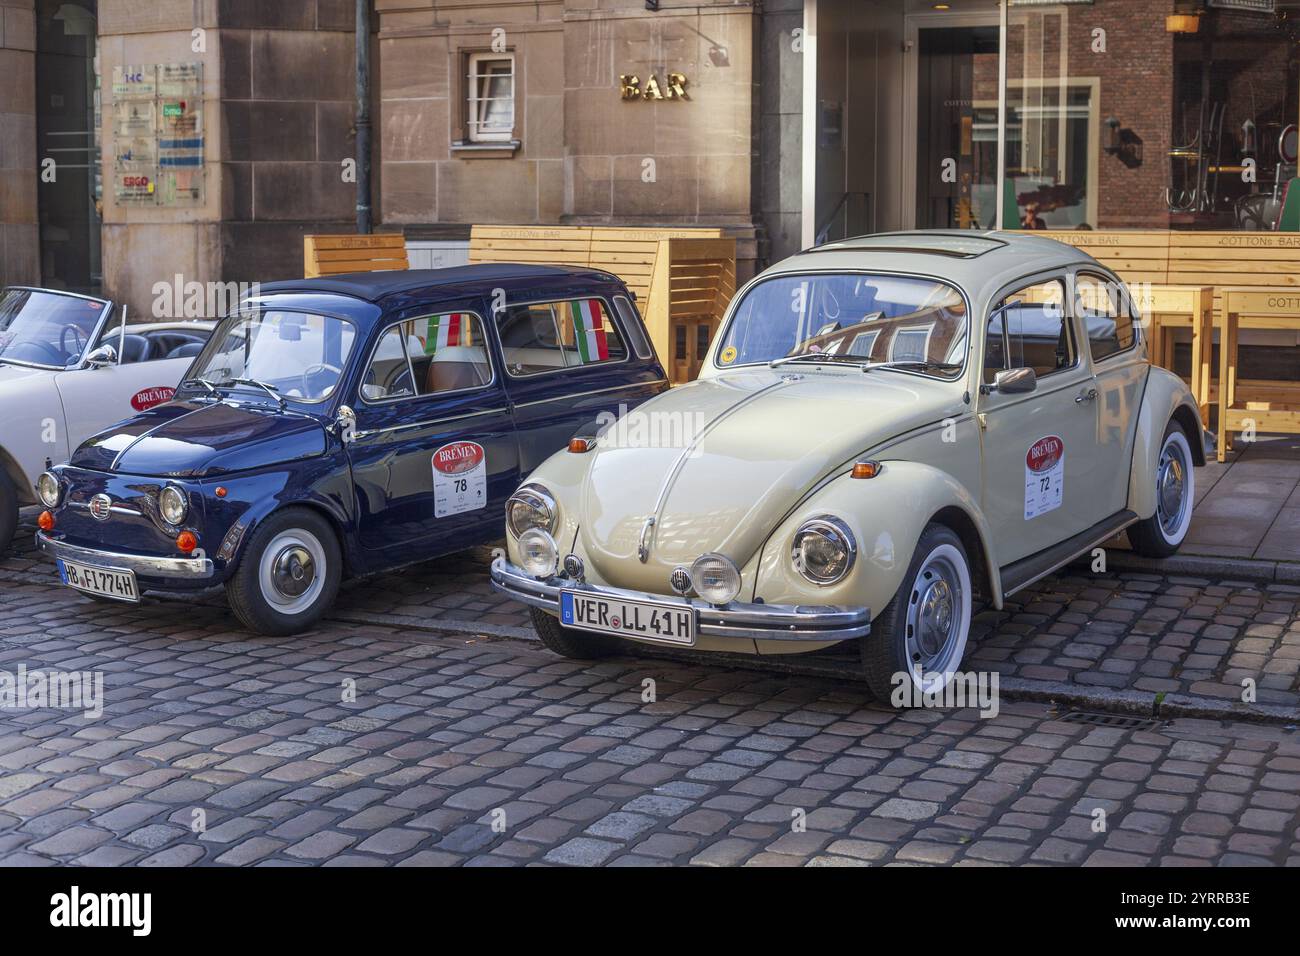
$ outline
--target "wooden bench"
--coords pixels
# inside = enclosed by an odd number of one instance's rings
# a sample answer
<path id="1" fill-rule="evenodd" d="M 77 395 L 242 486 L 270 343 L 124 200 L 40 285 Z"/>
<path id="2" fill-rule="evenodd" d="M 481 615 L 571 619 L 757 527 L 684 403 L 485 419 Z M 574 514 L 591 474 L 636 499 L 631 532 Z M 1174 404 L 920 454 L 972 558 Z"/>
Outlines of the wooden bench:
<path id="1" fill-rule="evenodd" d="M 1188 286 L 1136 283 L 1130 289 L 1134 302 L 1144 317 L 1147 333 L 1149 358 L 1152 363 L 1169 370 L 1174 369 L 1174 329 L 1190 329 L 1192 338 L 1191 349 L 1191 374 L 1188 383 L 1198 407 L 1203 425 L 1209 427 L 1212 396 L 1212 349 L 1215 314 L 1213 306 L 1213 288 L 1208 286 Z"/>
<path id="2" fill-rule="evenodd" d="M 398 233 L 377 234 L 304 235 L 304 274 L 307 279 L 360 272 L 403 270 L 409 267 L 404 235 Z"/>
<path id="3" fill-rule="evenodd" d="M 1218 461 L 1224 461 L 1234 435 L 1243 432 L 1274 432 L 1300 435 L 1300 382 L 1251 380 L 1239 380 L 1237 368 L 1238 337 L 1241 329 L 1282 330 L 1293 332 L 1300 328 L 1300 290 L 1289 285 L 1271 289 L 1249 288 L 1221 288 L 1221 303 L 1219 311 L 1220 349 L 1218 411 Z"/>
<path id="4" fill-rule="evenodd" d="M 624 228 L 577 226 L 473 226 L 471 233 L 469 262 L 523 262 L 595 268 L 617 275 L 635 295 L 653 344 L 674 384 L 694 379 L 735 287 L 735 241 L 716 228 Z"/>

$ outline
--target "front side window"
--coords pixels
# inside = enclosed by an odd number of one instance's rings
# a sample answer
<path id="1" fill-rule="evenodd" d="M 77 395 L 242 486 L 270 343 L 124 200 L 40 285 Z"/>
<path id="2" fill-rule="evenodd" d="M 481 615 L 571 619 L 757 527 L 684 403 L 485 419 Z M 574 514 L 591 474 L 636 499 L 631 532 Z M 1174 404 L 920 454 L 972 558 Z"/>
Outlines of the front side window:
<path id="1" fill-rule="evenodd" d="M 388 328 L 381 336 L 361 384 L 360 393 L 364 400 L 371 403 L 410 398 L 483 386 L 492 382 L 492 372 L 480 317 L 471 313 L 459 312 L 441 314 L 403 321 Z"/>
<path id="2" fill-rule="evenodd" d="M 94 334 L 108 302 L 103 300 L 83 298 L 38 290 L 8 289 L 0 293 L 0 361 L 10 361 L 53 368 L 66 368 L 78 362 Z"/>
<path id="3" fill-rule="evenodd" d="M 515 96 L 513 55 L 477 54 L 468 57 L 467 91 L 468 133 L 470 142 L 507 142 L 513 137 Z"/>
<path id="4" fill-rule="evenodd" d="M 618 329 L 612 321 L 604 299 L 577 299 L 555 302 L 512 305 L 498 313 L 497 322 L 507 369 L 513 377 L 626 360 L 628 352 Z"/>
<path id="5" fill-rule="evenodd" d="M 1076 278 L 1076 305 L 1085 328 L 1093 361 L 1099 361 L 1130 348 L 1134 342 L 1134 327 L 1132 315 L 1125 306 L 1118 283 L 1090 274 L 1079 274 Z"/>
<path id="6" fill-rule="evenodd" d="M 216 388 L 235 387 L 309 403 L 325 401 L 334 394 L 355 342 L 356 330 L 351 322 L 330 316 L 270 308 L 233 314 L 222 322 L 197 360 L 190 378 L 199 379 Z"/>
<path id="7" fill-rule="evenodd" d="M 916 372 L 954 378 L 963 366 L 966 347 L 967 309 L 961 294 L 950 284 L 929 278 L 867 274 L 810 274 L 784 276 L 763 281 L 750 288 L 736 307 L 715 359 L 720 368 L 766 363 L 783 358 L 807 355 L 834 361 L 851 361 L 859 363 L 898 362 L 916 365 Z"/>
<path id="8" fill-rule="evenodd" d="M 991 384 L 997 372 L 1004 369 L 1028 367 L 1033 369 L 1037 377 L 1042 378 L 1075 364 L 1075 354 L 1066 310 L 1063 283 L 1058 279 L 1026 286 L 1006 296 L 995 308 L 988 325 L 985 350 L 984 381 Z"/>

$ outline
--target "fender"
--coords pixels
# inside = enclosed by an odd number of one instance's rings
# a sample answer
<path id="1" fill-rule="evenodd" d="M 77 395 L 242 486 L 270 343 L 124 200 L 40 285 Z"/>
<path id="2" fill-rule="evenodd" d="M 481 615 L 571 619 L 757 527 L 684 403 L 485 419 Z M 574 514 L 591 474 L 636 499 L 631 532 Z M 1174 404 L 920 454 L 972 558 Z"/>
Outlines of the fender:
<path id="1" fill-rule="evenodd" d="M 1152 478 L 1157 467 L 1164 432 L 1171 418 L 1177 418 L 1187 432 L 1195 466 L 1205 465 L 1203 430 L 1198 410 L 1191 392 L 1182 380 L 1167 370 L 1152 366 L 1143 395 L 1135 436 L 1129 479 L 1128 508 L 1142 519 L 1150 518 L 1156 511 L 1155 487 Z"/>
<path id="2" fill-rule="evenodd" d="M 847 472 L 829 482 L 784 520 L 765 541 L 754 574 L 754 597 L 774 604 L 865 605 L 877 616 L 899 589 L 924 526 L 942 512 L 961 515 L 967 528 L 955 528 L 964 539 L 972 565 L 983 564 L 988 570 L 988 595 L 997 609 L 1002 607 L 1002 584 L 991 549 L 988 524 L 976 498 L 952 476 L 932 466 L 913 461 L 885 459 L 880 475 L 871 479 L 852 479 Z M 854 567 L 842 581 L 827 587 L 814 586 L 793 569 L 789 548 L 795 532 L 808 519 L 818 515 L 833 515 L 846 523 L 854 533 L 858 548 Z"/>

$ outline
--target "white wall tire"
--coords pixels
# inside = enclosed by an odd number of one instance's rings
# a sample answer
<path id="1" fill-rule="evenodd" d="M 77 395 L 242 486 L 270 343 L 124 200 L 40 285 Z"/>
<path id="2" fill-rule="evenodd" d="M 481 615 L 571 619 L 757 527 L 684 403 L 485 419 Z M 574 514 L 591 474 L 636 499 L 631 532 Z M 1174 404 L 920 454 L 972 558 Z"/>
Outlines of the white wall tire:
<path id="1" fill-rule="evenodd" d="M 905 699 L 916 700 L 918 695 L 941 692 L 960 668 L 967 646 L 973 606 L 973 589 L 969 561 L 959 536 L 947 526 L 931 523 L 921 534 L 905 577 L 890 603 L 873 621 L 872 632 L 860 641 L 865 680 L 878 701 L 889 702 L 904 679 L 911 685 Z"/>
<path id="2" fill-rule="evenodd" d="M 327 520 L 312 509 L 297 507 L 273 513 L 258 526 L 240 559 L 238 568 L 226 586 L 228 600 L 239 619 L 253 632 L 270 635 L 285 635 L 301 632 L 316 623 L 334 601 L 342 576 L 342 554 L 335 532 Z"/>
<path id="3" fill-rule="evenodd" d="M 1137 554 L 1157 558 L 1169 556 L 1179 549 L 1189 530 L 1195 501 L 1194 457 L 1185 432 L 1177 422 L 1171 421 L 1166 428 L 1152 481 L 1155 489 L 1156 507 L 1154 514 L 1130 527 L 1128 533 L 1130 543 Z"/>

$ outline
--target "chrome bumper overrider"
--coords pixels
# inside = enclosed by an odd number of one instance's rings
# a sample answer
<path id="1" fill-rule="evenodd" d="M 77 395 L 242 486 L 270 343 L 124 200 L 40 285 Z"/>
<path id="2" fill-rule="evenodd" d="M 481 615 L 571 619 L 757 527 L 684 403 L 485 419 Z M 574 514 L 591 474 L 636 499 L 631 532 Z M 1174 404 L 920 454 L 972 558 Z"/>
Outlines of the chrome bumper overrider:
<path id="1" fill-rule="evenodd" d="M 36 532 L 36 543 L 38 550 L 52 558 L 60 558 L 93 566 L 121 570 L 130 570 L 145 577 L 201 580 L 213 576 L 213 562 L 207 558 L 169 558 L 119 553 L 76 546 L 49 537 L 43 532 Z"/>
<path id="2" fill-rule="evenodd" d="M 561 590 L 571 590 L 622 600 L 688 604 L 697 611 L 697 633 L 701 636 L 765 640 L 834 642 L 862 637 L 870 632 L 871 613 L 868 608 L 732 603 L 719 608 L 698 600 L 581 583 L 560 575 L 541 581 L 499 556 L 491 564 L 491 581 L 494 589 L 518 601 L 558 615 Z"/>

